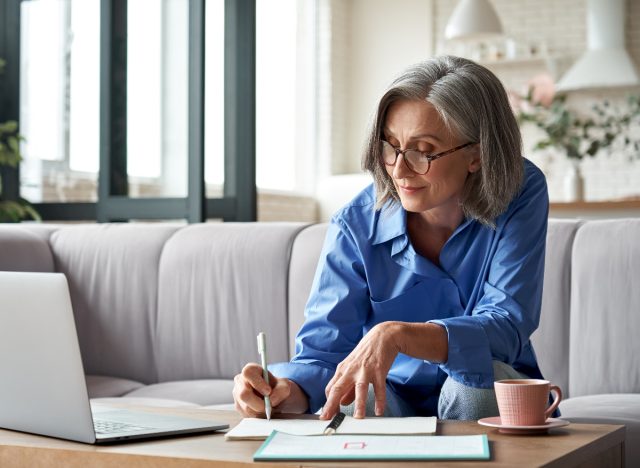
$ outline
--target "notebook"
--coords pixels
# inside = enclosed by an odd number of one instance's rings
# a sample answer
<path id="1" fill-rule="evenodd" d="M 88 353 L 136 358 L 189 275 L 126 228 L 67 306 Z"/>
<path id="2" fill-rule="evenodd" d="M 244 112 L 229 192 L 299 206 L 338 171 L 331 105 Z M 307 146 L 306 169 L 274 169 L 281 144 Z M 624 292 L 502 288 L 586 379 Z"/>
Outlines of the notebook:
<path id="1" fill-rule="evenodd" d="M 118 409 L 106 408 L 102 405 L 90 405 L 67 282 L 63 273 L 45 273 L 0 272 L 0 377 L 0 427 L 20 431 L 94 444 L 190 433 L 208 432 L 228 428 L 227 424 L 208 420 L 184 418 Z"/>
<path id="2" fill-rule="evenodd" d="M 336 431 L 336 435 L 345 434 L 359 434 L 380 435 L 384 434 L 403 435 L 429 435 L 435 433 L 437 421 L 436 417 L 404 417 L 400 418 L 386 417 L 370 417 L 362 419 L 357 419 L 347 415 Z M 301 436 L 310 436 L 323 435 L 329 421 L 316 419 L 273 419 L 269 420 L 256 418 L 243 418 L 239 424 L 225 434 L 226 440 L 264 440 L 274 431 Z"/>

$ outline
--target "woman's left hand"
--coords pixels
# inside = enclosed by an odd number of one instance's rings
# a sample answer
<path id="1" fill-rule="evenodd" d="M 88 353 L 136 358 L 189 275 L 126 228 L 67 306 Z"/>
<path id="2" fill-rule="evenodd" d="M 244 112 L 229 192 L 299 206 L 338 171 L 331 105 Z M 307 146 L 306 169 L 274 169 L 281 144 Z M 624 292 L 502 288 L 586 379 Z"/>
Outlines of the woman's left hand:
<path id="1" fill-rule="evenodd" d="M 389 370 L 399 351 L 397 335 L 398 331 L 397 322 L 383 322 L 373 327 L 360 341 L 354 350 L 339 364 L 333 377 L 329 382 L 325 390 L 327 401 L 323 408 L 320 419 L 331 419 L 339 410 L 340 405 L 347 405 L 355 400 L 354 411 L 354 418 L 364 418 L 369 385 L 372 382 L 375 396 L 375 413 L 378 417 L 383 415 L 386 401 L 386 380 Z"/>

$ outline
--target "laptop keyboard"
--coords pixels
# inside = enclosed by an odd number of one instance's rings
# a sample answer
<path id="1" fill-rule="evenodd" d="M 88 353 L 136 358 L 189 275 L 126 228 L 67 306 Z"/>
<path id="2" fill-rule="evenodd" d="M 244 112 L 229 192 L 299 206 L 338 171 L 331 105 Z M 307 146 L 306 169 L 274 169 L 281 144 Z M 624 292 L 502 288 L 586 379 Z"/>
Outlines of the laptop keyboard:
<path id="1" fill-rule="evenodd" d="M 126 432 L 131 432 L 143 430 L 151 430 L 154 428 L 145 427 L 137 425 L 113 421 L 105 420 L 94 420 L 94 426 L 96 434 L 108 434 Z"/>

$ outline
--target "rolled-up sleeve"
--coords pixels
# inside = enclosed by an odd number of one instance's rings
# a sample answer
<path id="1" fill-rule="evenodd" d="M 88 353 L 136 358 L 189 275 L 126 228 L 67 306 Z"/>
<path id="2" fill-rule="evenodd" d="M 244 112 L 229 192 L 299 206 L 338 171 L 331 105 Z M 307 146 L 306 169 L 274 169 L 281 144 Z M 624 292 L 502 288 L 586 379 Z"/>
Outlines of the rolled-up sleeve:
<path id="1" fill-rule="evenodd" d="M 297 383 L 306 393 L 309 398 L 309 410 L 314 413 L 325 403 L 326 399 L 324 391 L 337 366 L 355 347 L 362 337 L 363 325 L 370 310 L 369 293 L 361 256 L 350 232 L 339 219 L 334 218 L 329 226 L 305 311 L 305 322 L 297 336 L 295 354 L 291 362 L 274 364 L 269 367 L 276 376 L 288 378 Z"/>
<path id="2" fill-rule="evenodd" d="M 502 225 L 498 225 L 498 241 L 491 260 L 487 278 L 482 285 L 482 294 L 471 314 L 431 321 L 444 327 L 448 335 L 449 352 L 447 362 L 440 366 L 448 375 L 460 382 L 474 387 L 489 388 L 493 385 L 492 359 L 512 365 L 517 361 L 539 323 L 542 295 L 547 224 L 548 220 L 548 193 L 545 179 L 540 172 L 536 171 L 505 215 Z"/>

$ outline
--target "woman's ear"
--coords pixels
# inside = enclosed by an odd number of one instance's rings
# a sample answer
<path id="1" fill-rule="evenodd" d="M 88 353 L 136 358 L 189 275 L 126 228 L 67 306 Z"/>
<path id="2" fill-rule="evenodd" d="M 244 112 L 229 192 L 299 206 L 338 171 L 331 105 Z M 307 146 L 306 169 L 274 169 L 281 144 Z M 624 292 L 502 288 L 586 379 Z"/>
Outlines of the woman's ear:
<path id="1" fill-rule="evenodd" d="M 481 165 L 480 148 L 478 144 L 475 144 L 469 152 L 471 157 L 469 161 L 468 168 L 469 173 L 475 173 L 481 169 Z"/>

